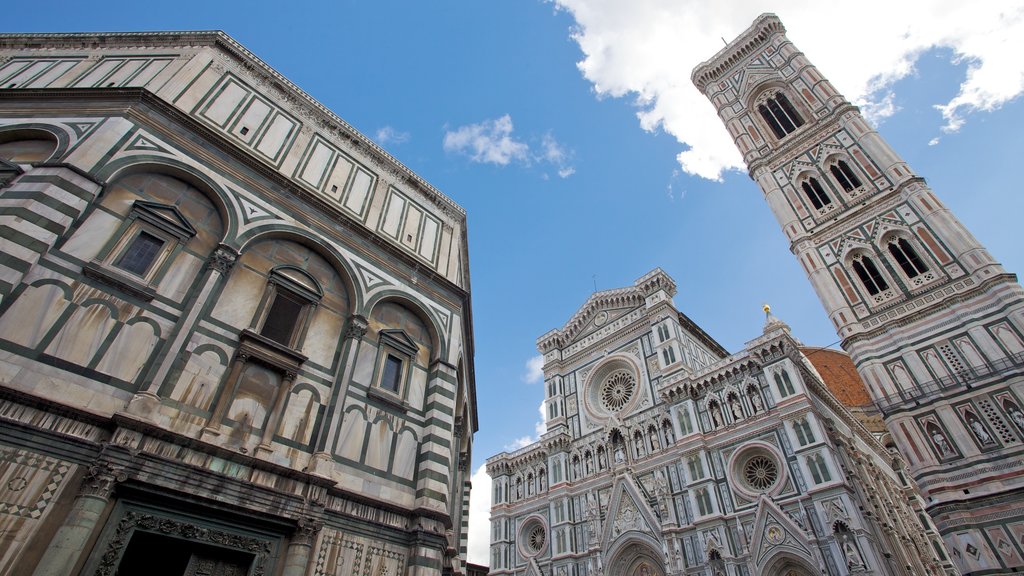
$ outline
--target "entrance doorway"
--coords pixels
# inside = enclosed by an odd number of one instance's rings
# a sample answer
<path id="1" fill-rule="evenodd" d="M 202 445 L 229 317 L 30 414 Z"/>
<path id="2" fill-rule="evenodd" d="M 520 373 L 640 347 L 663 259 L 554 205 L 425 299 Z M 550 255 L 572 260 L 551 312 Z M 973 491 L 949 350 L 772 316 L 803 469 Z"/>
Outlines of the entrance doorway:
<path id="1" fill-rule="evenodd" d="M 248 576 L 255 556 L 236 550 L 232 550 L 181 539 L 135 530 L 117 567 L 116 576 Z"/>

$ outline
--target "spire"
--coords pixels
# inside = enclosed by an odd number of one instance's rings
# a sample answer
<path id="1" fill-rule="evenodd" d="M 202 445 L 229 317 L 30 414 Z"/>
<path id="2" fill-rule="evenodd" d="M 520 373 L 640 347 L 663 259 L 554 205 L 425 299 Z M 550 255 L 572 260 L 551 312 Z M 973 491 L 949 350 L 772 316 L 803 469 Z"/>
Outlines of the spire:
<path id="1" fill-rule="evenodd" d="M 778 329 L 781 329 L 789 334 L 791 328 L 784 322 L 779 319 L 773 314 L 772 315 L 770 306 L 767 303 L 763 305 L 763 310 L 765 313 L 765 318 L 764 333 L 768 333 Z"/>

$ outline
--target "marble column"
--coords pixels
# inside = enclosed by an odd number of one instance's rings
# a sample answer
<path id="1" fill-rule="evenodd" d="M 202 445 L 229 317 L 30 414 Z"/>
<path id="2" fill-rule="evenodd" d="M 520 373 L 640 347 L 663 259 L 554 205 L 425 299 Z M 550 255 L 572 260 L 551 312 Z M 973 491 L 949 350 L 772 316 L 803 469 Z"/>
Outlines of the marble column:
<path id="1" fill-rule="evenodd" d="M 238 251 L 221 243 L 207 259 L 205 277 L 202 281 L 202 288 L 196 291 L 193 298 L 186 305 L 183 310 L 183 315 L 160 355 L 161 360 L 154 371 L 147 379 L 144 389 L 140 390 L 130 401 L 126 409 L 128 413 L 154 422 L 160 402 L 159 391 L 170 373 L 173 365 L 180 357 L 197 324 L 207 310 L 214 305 L 225 282 L 238 257 Z"/>
<path id="2" fill-rule="evenodd" d="M 344 334 L 346 348 L 342 355 L 342 368 L 336 380 L 320 426 L 316 433 L 316 447 L 310 466 L 310 472 L 330 476 L 330 463 L 332 459 L 332 451 L 340 431 L 343 416 L 345 392 L 353 371 L 355 369 L 359 346 L 368 329 L 368 321 L 363 315 L 353 314 L 349 318 Z"/>
<path id="3" fill-rule="evenodd" d="M 116 483 L 126 480 L 127 476 L 123 469 L 106 463 L 99 463 L 91 467 L 86 474 L 80 492 L 64 522 L 53 537 L 32 576 L 70 576 L 78 562 L 90 537 L 96 529 L 107 505 Z"/>
<path id="4" fill-rule="evenodd" d="M 298 526 L 289 544 L 285 555 L 282 576 L 305 576 L 314 543 L 323 525 L 319 520 L 308 518 L 299 518 Z"/>

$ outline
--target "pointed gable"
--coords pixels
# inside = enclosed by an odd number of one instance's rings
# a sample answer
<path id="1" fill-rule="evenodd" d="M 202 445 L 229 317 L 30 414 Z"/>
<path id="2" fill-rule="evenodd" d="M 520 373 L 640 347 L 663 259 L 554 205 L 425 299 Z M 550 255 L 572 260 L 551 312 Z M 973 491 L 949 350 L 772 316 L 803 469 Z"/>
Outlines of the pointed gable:
<path id="1" fill-rule="evenodd" d="M 657 537 L 660 532 L 659 524 L 655 513 L 647 504 L 639 488 L 631 477 L 624 475 L 617 479 L 610 493 L 608 511 L 604 528 L 603 543 L 607 546 L 626 533 L 633 531 Z"/>
<path id="2" fill-rule="evenodd" d="M 780 553 L 787 553 L 809 561 L 813 558 L 811 545 L 803 530 L 790 516 L 767 497 L 761 496 L 758 502 L 758 507 L 751 542 L 752 559 L 759 570 L 764 568 L 770 559 Z"/>

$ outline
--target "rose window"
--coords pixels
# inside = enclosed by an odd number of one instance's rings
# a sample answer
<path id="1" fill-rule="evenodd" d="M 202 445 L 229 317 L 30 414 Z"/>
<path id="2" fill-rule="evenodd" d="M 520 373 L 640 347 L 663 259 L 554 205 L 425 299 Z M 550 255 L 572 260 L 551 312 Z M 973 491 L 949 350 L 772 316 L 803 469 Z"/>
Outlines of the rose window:
<path id="1" fill-rule="evenodd" d="M 632 397 L 636 389 L 636 381 L 630 372 L 623 370 L 619 370 L 610 374 L 601 387 L 600 392 L 600 398 L 601 402 L 606 409 L 610 411 L 618 411 L 625 407 Z"/>
<path id="2" fill-rule="evenodd" d="M 748 486 L 756 490 L 762 491 L 767 490 L 773 486 L 777 481 L 779 476 L 778 468 L 774 460 L 764 455 L 756 455 L 748 460 L 743 467 L 743 476 Z"/>
<path id="3" fill-rule="evenodd" d="M 530 531 L 527 537 L 527 544 L 531 551 L 536 553 L 542 551 L 544 547 L 546 539 L 546 532 L 543 526 L 539 525 L 535 525 Z"/>

